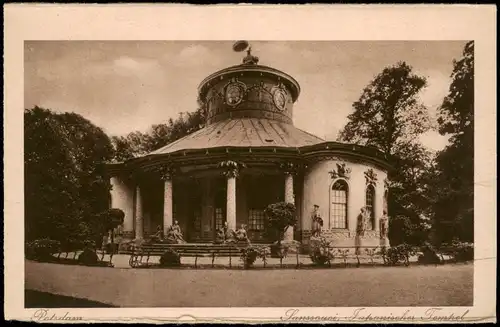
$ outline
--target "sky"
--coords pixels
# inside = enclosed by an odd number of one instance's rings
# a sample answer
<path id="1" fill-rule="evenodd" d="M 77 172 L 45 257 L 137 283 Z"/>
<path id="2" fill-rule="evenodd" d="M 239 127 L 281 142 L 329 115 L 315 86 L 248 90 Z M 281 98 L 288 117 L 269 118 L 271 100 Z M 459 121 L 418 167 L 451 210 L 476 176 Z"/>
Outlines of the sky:
<path id="1" fill-rule="evenodd" d="M 25 108 L 31 108 L 35 105 L 60 112 L 72 111 L 82 115 L 104 130 L 109 135 L 125 135 L 133 131 L 147 131 L 151 126 L 178 117 L 179 112 L 194 111 L 197 107 L 197 87 L 204 78 L 215 71 L 240 63 L 245 54 L 232 51 L 231 41 L 29 41 L 25 43 Z M 294 107 L 294 126 L 329 140 L 335 140 L 339 132 L 347 122 L 347 117 L 352 111 L 352 105 L 360 96 L 364 87 L 386 67 L 404 61 L 411 65 L 416 73 L 427 78 L 428 85 L 420 94 L 421 101 L 429 108 L 431 117 L 435 118 L 436 110 L 448 92 L 454 59 L 459 59 L 466 41 L 295 41 L 289 42 L 251 41 L 252 53 L 260 58 L 259 64 L 273 67 L 292 75 L 301 85 L 301 93 Z M 447 143 L 447 139 L 433 130 L 421 136 L 422 143 L 432 150 L 441 150 Z"/>

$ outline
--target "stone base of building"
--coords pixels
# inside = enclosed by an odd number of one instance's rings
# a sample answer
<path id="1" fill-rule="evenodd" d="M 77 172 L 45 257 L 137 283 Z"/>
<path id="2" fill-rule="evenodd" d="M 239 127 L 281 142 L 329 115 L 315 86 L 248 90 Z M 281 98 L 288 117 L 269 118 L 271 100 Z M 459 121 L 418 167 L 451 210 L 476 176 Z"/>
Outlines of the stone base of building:
<path id="1" fill-rule="evenodd" d="M 320 236 L 325 238 L 333 247 L 389 247 L 389 241 L 387 238 L 381 239 L 378 231 L 366 231 L 363 236 L 357 236 L 356 232 L 345 230 L 322 230 Z M 304 230 L 298 232 L 296 236 L 304 246 L 307 249 L 311 239 L 312 233 L 310 230 Z"/>

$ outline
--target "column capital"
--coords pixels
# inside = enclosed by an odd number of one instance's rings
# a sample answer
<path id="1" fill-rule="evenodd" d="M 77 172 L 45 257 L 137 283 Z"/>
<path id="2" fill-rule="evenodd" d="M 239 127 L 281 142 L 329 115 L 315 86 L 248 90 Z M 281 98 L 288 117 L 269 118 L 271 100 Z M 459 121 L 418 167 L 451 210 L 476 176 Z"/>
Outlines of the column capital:
<path id="1" fill-rule="evenodd" d="M 157 167 L 157 172 L 159 173 L 161 180 L 166 181 L 172 180 L 173 177 L 175 172 L 173 167 L 170 165 L 165 165 L 158 168 Z"/>
<path id="2" fill-rule="evenodd" d="M 230 160 L 226 160 L 226 161 L 219 162 L 218 167 L 219 168 L 223 169 L 222 173 L 225 177 L 229 178 L 233 178 L 238 177 L 239 173 L 241 169 L 246 168 L 246 165 L 243 163 Z"/>
<path id="3" fill-rule="evenodd" d="M 305 167 L 302 164 L 294 162 L 283 162 L 279 164 L 280 171 L 281 169 L 285 175 L 296 175 Z"/>

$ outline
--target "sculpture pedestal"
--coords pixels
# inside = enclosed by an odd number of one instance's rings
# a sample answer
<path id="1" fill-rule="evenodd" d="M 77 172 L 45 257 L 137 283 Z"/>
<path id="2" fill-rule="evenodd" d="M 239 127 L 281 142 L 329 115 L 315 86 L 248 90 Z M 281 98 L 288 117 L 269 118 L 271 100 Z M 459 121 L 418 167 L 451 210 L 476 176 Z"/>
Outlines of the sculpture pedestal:
<path id="1" fill-rule="evenodd" d="M 387 238 L 380 239 L 380 246 L 383 247 L 389 247 L 390 245 L 389 239 L 386 237 Z"/>

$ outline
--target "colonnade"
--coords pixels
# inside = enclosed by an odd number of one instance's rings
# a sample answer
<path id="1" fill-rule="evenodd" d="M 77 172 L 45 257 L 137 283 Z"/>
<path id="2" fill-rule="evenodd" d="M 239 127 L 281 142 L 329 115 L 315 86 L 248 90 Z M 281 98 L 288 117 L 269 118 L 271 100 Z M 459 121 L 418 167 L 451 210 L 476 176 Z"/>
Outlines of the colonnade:
<path id="1" fill-rule="evenodd" d="M 142 193 L 140 184 L 135 184 L 135 191 L 131 197 L 125 186 L 123 181 L 117 176 L 111 176 L 111 182 L 112 188 L 111 192 L 112 206 L 124 210 L 125 214 L 124 228 L 123 229 L 126 234 L 131 234 L 136 240 L 140 240 L 144 239 L 144 217 Z M 226 208 L 226 220 L 229 229 L 236 230 L 236 180 L 240 174 L 240 169 L 236 167 L 230 167 L 224 169 L 222 173 L 226 178 L 227 185 Z M 173 224 L 173 171 L 168 168 L 160 169 L 160 176 L 164 183 L 163 227 L 164 235 L 168 232 L 169 227 Z M 284 168 L 284 198 L 286 202 L 295 204 L 294 183 L 294 175 L 293 164 L 285 164 Z M 289 227 L 284 236 L 284 241 L 292 241 L 294 237 L 294 229 Z M 132 204 L 133 210 L 129 210 Z M 135 226 L 133 224 L 135 215 Z"/>

